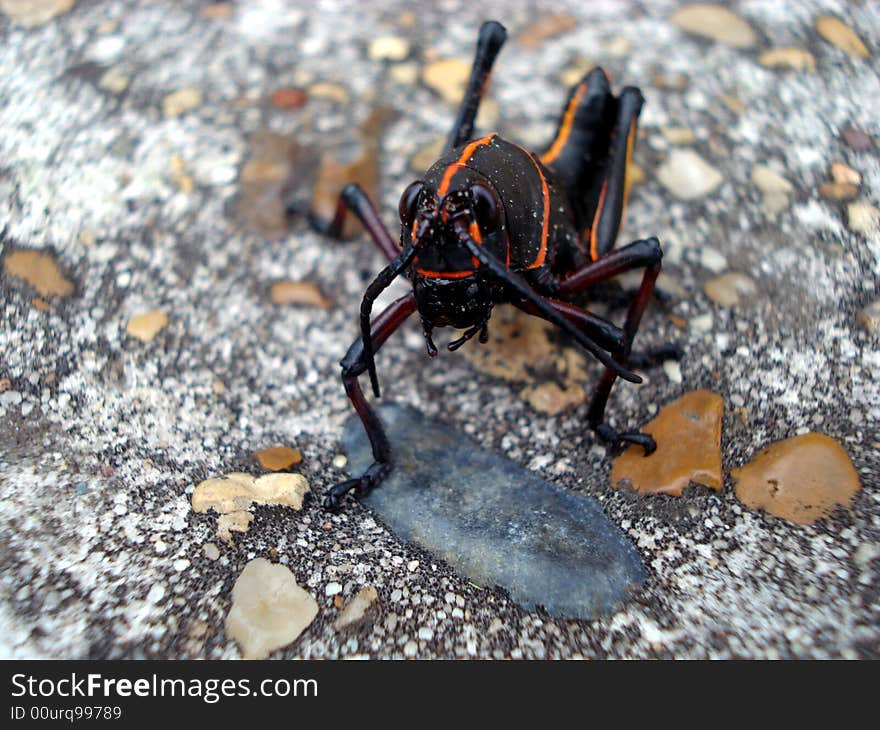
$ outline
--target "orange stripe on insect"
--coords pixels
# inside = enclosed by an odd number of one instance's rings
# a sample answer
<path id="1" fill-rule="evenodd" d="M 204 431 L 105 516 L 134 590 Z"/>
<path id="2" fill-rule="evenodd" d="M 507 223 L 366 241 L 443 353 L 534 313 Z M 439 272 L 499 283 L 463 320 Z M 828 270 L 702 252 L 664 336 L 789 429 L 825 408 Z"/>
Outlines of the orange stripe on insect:
<path id="1" fill-rule="evenodd" d="M 416 273 L 427 278 L 454 279 L 459 279 L 466 278 L 473 275 L 475 272 L 471 270 L 445 272 L 441 271 L 435 271 L 417 268 Z"/>
<path id="2" fill-rule="evenodd" d="M 456 171 L 466 166 L 467 162 L 478 148 L 490 143 L 496 135 L 494 133 L 480 139 L 473 141 L 466 146 L 458 160 L 447 167 L 442 178 L 438 191 L 438 195 L 442 197 L 447 194 L 452 178 Z"/>
<path id="3" fill-rule="evenodd" d="M 561 153 L 570 136 L 578 106 L 587 88 L 586 82 L 582 82 L 577 88 L 570 101 L 563 116 L 562 122 L 556 137 L 550 147 L 541 157 L 541 161 L 545 164 L 549 164 L 555 161 Z"/>
<path id="4" fill-rule="evenodd" d="M 590 256 L 593 261 L 599 259 L 597 241 L 597 230 L 600 221 L 608 183 L 607 178 L 603 183 L 597 208 L 595 213 L 590 231 Z"/>
<path id="5" fill-rule="evenodd" d="M 627 141 L 625 164 L 625 172 L 623 198 L 621 214 L 621 219 L 625 211 L 632 182 L 632 178 L 629 173 L 636 130 L 636 115 L 633 115 Z"/>

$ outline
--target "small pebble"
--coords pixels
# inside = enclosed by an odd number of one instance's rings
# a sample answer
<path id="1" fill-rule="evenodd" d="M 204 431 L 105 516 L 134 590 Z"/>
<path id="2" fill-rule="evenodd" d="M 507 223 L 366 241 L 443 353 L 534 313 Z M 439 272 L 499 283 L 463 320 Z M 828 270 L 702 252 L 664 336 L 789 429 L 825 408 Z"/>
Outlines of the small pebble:
<path id="1" fill-rule="evenodd" d="M 418 649 L 417 643 L 415 641 L 411 640 L 405 644 L 403 651 L 405 656 L 409 658 L 413 658 L 416 656 Z"/>
<path id="2" fill-rule="evenodd" d="M 418 81 L 420 73 L 420 69 L 417 63 L 399 63 L 391 67 L 389 73 L 392 79 L 399 84 L 406 86 L 414 86 Z"/>
<path id="3" fill-rule="evenodd" d="M 289 281 L 280 281 L 273 284 L 270 289 L 270 301 L 277 305 L 294 305 L 311 306 L 326 309 L 332 306 L 332 301 L 323 295 L 319 287 L 315 283 L 304 281 L 299 282 Z"/>
<path id="4" fill-rule="evenodd" d="M 860 479 L 845 450 L 837 441 L 823 434 L 808 433 L 777 442 L 758 453 L 748 464 L 731 471 L 731 475 L 736 481 L 735 495 L 740 501 L 754 509 L 762 509 L 773 515 L 798 524 L 811 524 L 821 518 L 829 516 L 836 505 L 850 507 L 861 486 Z"/>
<path id="5" fill-rule="evenodd" d="M 62 297 L 69 296 L 74 290 L 74 285 L 62 272 L 54 256 L 50 251 L 31 249 L 9 250 L 3 260 L 4 272 L 8 275 L 16 277 L 24 280 L 43 297 L 57 296 Z"/>
<path id="6" fill-rule="evenodd" d="M 843 201 L 856 199 L 859 193 L 859 188 L 855 184 L 847 182 L 826 182 L 819 186 L 818 191 L 820 196 L 825 199 Z"/>
<path id="7" fill-rule="evenodd" d="M 337 582 L 331 582 L 326 585 L 325 590 L 325 594 L 328 596 L 333 596 L 341 593 L 342 589 L 342 585 Z"/>
<path id="8" fill-rule="evenodd" d="M 657 177 L 663 186 L 676 197 L 685 200 L 692 200 L 702 197 L 715 190 L 723 181 L 723 175 L 692 149 L 684 149 L 674 148 L 663 163 L 657 170 Z"/>
<path id="9" fill-rule="evenodd" d="M 674 383 L 679 384 L 683 383 L 683 378 L 680 363 L 674 360 L 667 360 L 663 362 L 663 370 L 669 380 Z"/>
<path id="10" fill-rule="evenodd" d="M 346 455 L 342 454 L 336 454 L 333 458 L 331 463 L 334 468 L 341 469 L 347 465 L 348 461 Z"/>
<path id="11" fill-rule="evenodd" d="M 715 273 L 719 273 L 723 271 L 727 268 L 727 259 L 718 250 L 704 245 L 700 253 L 700 262 L 703 267 Z"/>
<path id="12" fill-rule="evenodd" d="M 674 13 L 671 19 L 672 23 L 684 31 L 742 49 L 749 48 L 755 45 L 757 38 L 756 34 L 748 23 L 730 10 L 718 4 L 708 4 L 699 3 L 684 6 Z"/>
<path id="13" fill-rule="evenodd" d="M 340 614 L 334 622 L 334 628 L 338 631 L 363 624 L 372 616 L 376 614 L 379 606 L 377 590 L 370 585 L 361 589 L 342 610 Z"/>
<path id="14" fill-rule="evenodd" d="M 318 612 L 318 604 L 310 594 L 298 585 L 290 569 L 283 565 L 273 564 L 264 558 L 256 558 L 248 563 L 236 581 L 232 591 L 232 605 L 225 621 L 226 633 L 238 643 L 244 659 L 264 659 L 274 651 L 291 643 L 311 624 Z"/>
<path id="15" fill-rule="evenodd" d="M 166 96 L 163 100 L 162 104 L 163 112 L 166 117 L 177 117 L 194 109 L 201 105 L 202 101 L 202 95 L 200 90 L 194 87 L 184 87 Z"/>
<path id="16" fill-rule="evenodd" d="M 880 332 L 880 299 L 877 299 L 866 306 L 859 312 L 857 318 L 862 325 L 869 330 L 875 332 Z"/>
<path id="17" fill-rule="evenodd" d="M 847 125 L 841 129 L 841 135 L 844 141 L 848 146 L 857 151 L 868 151 L 874 147 L 873 139 L 865 132 L 861 129 L 852 125 Z"/>
<path id="18" fill-rule="evenodd" d="M 320 82 L 311 86 L 308 90 L 308 95 L 314 98 L 332 101 L 341 105 L 347 104 L 350 98 L 348 90 L 339 84 L 324 82 Z"/>
<path id="19" fill-rule="evenodd" d="M 286 446 L 275 446 L 258 451 L 253 454 L 262 468 L 272 471 L 283 471 L 301 462 L 303 458 L 301 453 L 298 449 Z"/>
<path id="20" fill-rule="evenodd" d="M 859 172 L 840 162 L 836 162 L 831 165 L 831 175 L 834 182 L 843 183 L 849 183 L 855 185 L 861 184 L 861 176 Z"/>
<path id="21" fill-rule="evenodd" d="M 663 136 L 669 144 L 683 146 L 692 144 L 696 141 L 696 137 L 691 129 L 684 127 L 662 127 L 661 132 Z"/>
<path id="22" fill-rule="evenodd" d="M 847 207 L 847 213 L 848 225 L 850 229 L 865 236 L 871 236 L 876 234 L 880 228 L 880 210 L 876 207 L 866 202 L 858 201 L 849 204 Z"/>
<path id="23" fill-rule="evenodd" d="M 133 316 L 128 322 L 126 326 L 126 332 L 129 336 L 144 342 L 151 342 L 155 337 L 168 323 L 168 317 L 161 310 L 151 310 Z"/>
<path id="24" fill-rule="evenodd" d="M 745 274 L 734 272 L 729 272 L 704 283 L 704 291 L 711 300 L 722 307 L 733 307 L 753 299 L 757 293 L 757 288 L 753 280 Z"/>
<path id="25" fill-rule="evenodd" d="M 425 66 L 422 73 L 422 79 L 425 84 L 440 95 L 449 104 L 458 105 L 463 97 L 470 74 L 471 61 L 460 58 L 449 58 L 435 61 Z"/>
<path id="26" fill-rule="evenodd" d="M 203 547 L 203 551 L 205 555 L 208 559 L 213 561 L 218 559 L 220 555 L 220 551 L 217 545 L 212 542 L 207 542 Z"/>
<path id="27" fill-rule="evenodd" d="M 368 55 L 372 60 L 401 61 L 407 58 L 410 52 L 410 48 L 409 44 L 405 39 L 398 36 L 383 36 L 373 40 L 369 46 Z"/>
<path id="28" fill-rule="evenodd" d="M 718 491 L 722 490 L 721 455 L 721 431 L 723 404 L 722 397 L 705 389 L 687 393 L 663 407 L 655 418 L 641 430 L 653 436 L 657 444 L 657 450 L 647 458 L 641 446 L 632 445 L 613 461 L 611 473 L 612 484 L 618 488 L 624 485 L 642 493 L 660 493 L 679 496 L 692 481 Z"/>
<path id="29" fill-rule="evenodd" d="M 75 0 L 0 0 L 0 11 L 18 23 L 26 27 L 33 27 L 41 25 L 47 22 L 57 15 L 68 12 L 74 5 Z"/>
<path id="30" fill-rule="evenodd" d="M 754 166 L 751 171 L 751 182 L 764 193 L 783 193 L 788 194 L 794 191 L 793 185 L 783 176 L 767 165 L 760 164 Z"/>
<path id="31" fill-rule="evenodd" d="M 307 99 L 307 95 L 305 91 L 299 88 L 293 87 L 288 87 L 277 89 L 270 97 L 271 102 L 276 108 L 288 110 L 293 110 L 298 109 L 305 105 Z"/>
<path id="32" fill-rule="evenodd" d="M 795 47 L 786 47 L 769 50 L 759 56 L 758 61 L 761 65 L 772 68 L 780 68 L 796 70 L 803 70 L 816 71 L 816 64 L 813 55 L 807 50 Z"/>
<path id="33" fill-rule="evenodd" d="M 823 38 L 848 54 L 855 57 L 867 58 L 871 55 L 869 50 L 856 32 L 836 17 L 830 16 L 820 16 L 816 22 L 816 29 Z"/>

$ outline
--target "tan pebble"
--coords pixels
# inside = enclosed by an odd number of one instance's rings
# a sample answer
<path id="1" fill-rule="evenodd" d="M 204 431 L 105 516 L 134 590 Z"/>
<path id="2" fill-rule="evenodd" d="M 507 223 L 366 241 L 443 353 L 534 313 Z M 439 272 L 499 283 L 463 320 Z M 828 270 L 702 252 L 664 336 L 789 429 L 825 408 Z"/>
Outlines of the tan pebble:
<path id="1" fill-rule="evenodd" d="M 372 60 L 403 61 L 409 55 L 410 51 L 409 43 L 403 38 L 398 36 L 383 36 L 375 39 L 369 44 L 368 55 Z"/>
<path id="2" fill-rule="evenodd" d="M 392 79 L 399 84 L 406 86 L 412 86 L 416 84 L 418 80 L 420 72 L 419 66 L 414 63 L 401 63 L 392 66 L 389 72 Z"/>
<path id="3" fill-rule="evenodd" d="M 278 505 L 290 507 L 297 510 L 301 508 L 305 494 L 309 491 L 309 484 L 303 475 L 282 473 L 268 474 L 255 478 L 249 474 L 231 473 L 221 478 L 206 479 L 197 485 L 191 498 L 191 503 L 195 512 L 204 513 L 212 510 L 220 514 L 246 510 L 253 504 L 262 505 Z"/>
<path id="4" fill-rule="evenodd" d="M 793 185 L 784 177 L 769 166 L 759 164 L 754 166 L 751 171 L 751 182 L 764 193 L 783 193 L 787 194 L 793 192 Z"/>
<path id="5" fill-rule="evenodd" d="M 836 182 L 850 183 L 858 186 L 861 182 L 861 177 L 860 173 L 844 164 L 839 162 L 836 162 L 831 165 L 831 173 L 832 179 Z"/>
<path id="6" fill-rule="evenodd" d="M 232 3 L 223 2 L 218 3 L 213 3 L 202 7 L 201 12 L 203 18 L 216 20 L 225 19 L 231 16 L 233 11 Z"/>
<path id="7" fill-rule="evenodd" d="M 852 230 L 866 236 L 876 235 L 880 226 L 880 210 L 876 207 L 864 201 L 859 201 L 848 204 L 847 209 L 848 226 Z"/>
<path id="8" fill-rule="evenodd" d="M 374 609 L 378 608 L 378 593 L 375 587 L 369 586 L 361 589 L 351 600 L 334 622 L 334 628 L 339 631 L 363 624 L 372 614 Z"/>
<path id="9" fill-rule="evenodd" d="M 772 68 L 782 68 L 796 70 L 803 70 L 816 71 L 816 64 L 813 55 L 807 50 L 795 47 L 786 47 L 769 50 L 759 56 L 758 60 L 761 65 Z"/>
<path id="10" fill-rule="evenodd" d="M 51 307 L 48 302 L 40 298 L 35 298 L 31 300 L 32 306 L 41 311 L 45 313 L 52 312 Z"/>
<path id="11" fill-rule="evenodd" d="M 672 23 L 686 32 L 739 48 L 745 49 L 754 46 L 757 41 L 757 36 L 749 24 L 729 9 L 717 4 L 696 3 L 682 7 L 674 13 L 671 19 Z"/>
<path id="12" fill-rule="evenodd" d="M 744 274 L 736 272 L 728 272 L 705 283 L 704 290 L 707 296 L 713 301 L 723 307 L 733 307 L 745 301 L 751 300 L 757 293 L 757 288 L 753 280 Z"/>
<path id="13" fill-rule="evenodd" d="M 527 48 L 536 48 L 546 41 L 576 27 L 578 21 L 573 17 L 563 13 L 550 12 L 542 14 L 535 22 L 520 33 L 518 37 L 519 44 Z"/>
<path id="14" fill-rule="evenodd" d="M 661 72 L 654 75 L 651 80 L 653 85 L 659 88 L 677 91 L 683 91 L 689 84 L 689 77 L 686 73 L 680 72 Z"/>
<path id="15" fill-rule="evenodd" d="M 345 605 L 344 600 L 340 594 L 334 595 L 333 601 L 334 607 L 338 610 L 342 610 Z"/>
<path id="16" fill-rule="evenodd" d="M 658 450 L 646 458 L 641 447 L 632 445 L 613 461 L 610 480 L 616 488 L 627 486 L 642 493 L 660 493 L 678 496 L 692 481 L 718 491 L 722 489 L 721 460 L 721 432 L 723 401 L 719 395 L 706 390 L 696 390 L 688 393 L 663 407 L 658 414 L 643 430 L 655 438 Z"/>
<path id="17" fill-rule="evenodd" d="M 162 101 L 163 112 L 166 117 L 174 117 L 179 116 L 196 108 L 202 104 L 202 94 L 197 88 L 191 87 L 184 87 L 166 96 Z"/>
<path id="18" fill-rule="evenodd" d="M 308 592 L 298 585 L 290 569 L 283 565 L 272 564 L 264 558 L 256 558 L 248 563 L 237 579 L 232 590 L 232 604 L 225 622 L 226 634 L 237 642 L 245 659 L 265 659 L 274 651 L 290 644 L 311 624 L 318 612 L 318 604 Z"/>
<path id="19" fill-rule="evenodd" d="M 6 274 L 24 280 L 43 297 L 57 296 L 62 297 L 69 295 L 74 291 L 74 284 L 63 275 L 53 255 L 49 252 L 31 249 L 9 250 L 4 259 L 4 270 Z"/>
<path id="20" fill-rule="evenodd" d="M 624 57 L 630 52 L 632 44 L 627 36 L 617 35 L 606 44 L 605 51 L 610 55 L 614 57 Z"/>
<path id="21" fill-rule="evenodd" d="M 207 542 L 203 547 L 203 551 L 206 557 L 210 560 L 216 560 L 220 557 L 220 552 L 218 546 L 212 542 Z"/>
<path id="22" fill-rule="evenodd" d="M 521 397 L 525 400 L 537 411 L 550 415 L 556 415 L 572 407 L 579 405 L 584 401 L 585 395 L 582 387 L 575 385 L 563 389 L 553 381 L 534 386 L 529 386 L 522 391 Z"/>
<path id="23" fill-rule="evenodd" d="M 130 83 L 130 77 L 125 74 L 117 67 L 112 67 L 104 73 L 98 83 L 99 87 L 114 94 L 121 94 L 127 89 Z"/>
<path id="24" fill-rule="evenodd" d="M 280 471 L 288 469 L 293 466 L 303 461 L 302 453 L 297 449 L 285 446 L 275 446 L 258 451 L 253 454 L 262 468 L 272 471 Z"/>
<path id="25" fill-rule="evenodd" d="M 173 179 L 178 186 L 180 190 L 186 194 L 192 193 L 194 189 L 194 183 L 193 179 L 186 171 L 186 166 L 183 159 L 180 155 L 174 154 L 171 159 L 171 174 Z"/>
<path id="26" fill-rule="evenodd" d="M 227 391 L 227 387 L 223 381 L 219 379 L 215 379 L 212 383 L 212 390 L 214 393 L 219 395 L 224 393 Z"/>
<path id="27" fill-rule="evenodd" d="M 880 298 L 865 307 L 858 313 L 857 317 L 860 323 L 867 329 L 875 332 L 880 331 Z M 0 388 L 1 393 L 3 388 Z"/>
<path id="28" fill-rule="evenodd" d="M 856 32 L 836 17 L 830 16 L 820 16 L 816 22 L 816 29 L 823 38 L 836 46 L 851 56 L 866 58 L 871 55 L 869 50 Z"/>
<path id="29" fill-rule="evenodd" d="M 316 284 L 309 282 L 280 281 L 273 284 L 270 289 L 270 301 L 277 305 L 294 305 L 313 306 L 326 309 L 332 306 L 332 301 L 326 298 Z"/>
<path id="30" fill-rule="evenodd" d="M 463 97 L 470 74 L 471 61 L 460 58 L 448 58 L 435 61 L 425 66 L 422 73 L 422 79 L 426 86 L 438 93 L 448 104 L 458 105 Z"/>
<path id="31" fill-rule="evenodd" d="M 822 198 L 833 200 L 853 200 L 858 196 L 859 188 L 854 184 L 847 182 L 826 182 L 819 186 L 818 190 L 819 194 Z"/>
<path id="32" fill-rule="evenodd" d="M 159 310 L 150 310 L 131 317 L 126 326 L 126 333 L 133 338 L 146 342 L 152 341 L 157 334 L 168 324 L 168 318 L 166 314 Z"/>
<path id="33" fill-rule="evenodd" d="M 1 393 L 9 389 L 12 385 L 11 380 L 7 378 L 2 378 L 4 379 L 0 379 L 0 393 Z"/>
<path id="34" fill-rule="evenodd" d="M 746 112 L 747 108 L 746 104 L 734 94 L 725 93 L 720 96 L 721 101 L 729 110 L 735 114 L 742 114 Z"/>
<path id="35" fill-rule="evenodd" d="M 688 145 L 692 144 L 696 141 L 696 137 L 691 129 L 684 127 L 662 127 L 661 132 L 666 141 L 673 145 Z"/>
<path id="36" fill-rule="evenodd" d="M 65 13 L 73 7 L 75 0 L 0 0 L 0 10 L 13 20 L 26 27 L 33 27 L 41 25 L 47 22 L 57 15 Z"/>
<path id="37" fill-rule="evenodd" d="M 345 87 L 338 84 L 325 82 L 320 82 L 311 86 L 308 91 L 310 97 L 329 100 L 341 104 L 346 104 L 349 100 L 349 94 Z"/>
<path id="38" fill-rule="evenodd" d="M 811 524 L 821 518 L 829 516 L 836 505 L 850 507 L 861 486 L 859 477 L 843 447 L 834 439 L 818 433 L 809 433 L 775 443 L 760 452 L 745 466 L 731 471 L 731 475 L 737 482 L 735 490 L 736 497 L 750 508 L 764 510 L 771 514 L 797 524 Z"/>

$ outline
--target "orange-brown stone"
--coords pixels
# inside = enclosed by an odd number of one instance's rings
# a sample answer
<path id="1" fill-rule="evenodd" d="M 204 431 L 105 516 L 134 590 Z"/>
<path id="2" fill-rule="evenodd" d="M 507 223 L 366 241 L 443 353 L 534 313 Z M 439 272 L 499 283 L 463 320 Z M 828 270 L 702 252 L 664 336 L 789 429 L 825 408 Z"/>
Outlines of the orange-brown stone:
<path id="1" fill-rule="evenodd" d="M 830 437 L 816 433 L 810 433 L 777 442 L 758 453 L 751 462 L 738 469 L 732 470 L 731 475 L 737 482 L 735 493 L 738 499 L 753 509 L 762 509 L 773 515 L 798 524 L 811 524 L 820 518 L 829 516 L 837 504 L 849 508 L 861 487 L 860 479 L 847 453 L 839 443 Z"/>
<path id="2" fill-rule="evenodd" d="M 303 457 L 299 450 L 291 447 L 283 446 L 277 446 L 264 449 L 256 452 L 255 457 L 262 468 L 272 471 L 281 471 L 289 468 L 301 462 Z"/>
<path id="3" fill-rule="evenodd" d="M 627 486 L 641 493 L 660 493 L 679 496 L 692 481 L 718 491 L 722 488 L 721 463 L 721 428 L 723 401 L 720 396 L 707 390 L 698 390 L 687 393 L 663 407 L 657 416 L 642 429 L 653 436 L 657 444 L 657 450 L 646 458 L 641 447 L 632 446 L 614 460 L 611 473 L 612 484 L 616 487 Z"/>

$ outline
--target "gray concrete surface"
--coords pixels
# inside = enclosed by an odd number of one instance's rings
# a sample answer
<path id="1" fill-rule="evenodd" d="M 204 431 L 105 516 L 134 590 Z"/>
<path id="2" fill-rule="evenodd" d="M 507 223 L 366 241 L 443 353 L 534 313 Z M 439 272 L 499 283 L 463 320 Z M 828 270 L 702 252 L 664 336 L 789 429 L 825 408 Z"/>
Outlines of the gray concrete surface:
<path id="1" fill-rule="evenodd" d="M 235 470 L 255 472 L 254 449 L 293 441 L 304 453 L 303 471 L 318 494 L 342 475 L 331 464 L 349 408 L 339 383 L 337 363 L 356 331 L 357 302 L 382 259 L 365 240 L 333 244 L 300 224 L 275 241 L 239 231 L 229 214 L 248 135 L 264 125 L 314 145 L 367 114 L 372 93 L 401 112 L 382 142 L 382 203 L 389 223 L 413 152 L 446 132 L 454 112 L 431 91 L 391 80 L 385 64 L 367 59 L 368 40 L 389 33 L 409 38 L 418 53 L 469 56 L 479 21 L 498 16 L 514 34 L 538 17 L 538 4 L 435 2 L 416 7 L 415 27 L 400 27 L 406 2 L 287 4 L 278 0 L 242 0 L 227 19 L 204 18 L 195 2 L 78 2 L 71 12 L 32 29 L 0 19 L 0 247 L 51 248 L 76 285 L 75 293 L 41 312 L 23 281 L 1 276 L 0 376 L 12 382 L 0 399 L 0 652 L 5 656 L 101 657 L 238 657 L 238 649 L 222 630 L 232 584 L 247 561 L 261 555 L 285 563 L 319 601 L 319 616 L 283 657 L 428 657 L 876 657 L 880 651 L 878 588 L 880 517 L 876 432 L 880 414 L 878 334 L 859 325 L 856 312 L 879 296 L 880 238 L 848 229 L 845 207 L 816 193 L 833 162 L 842 161 L 863 175 L 859 199 L 877 206 L 880 172 L 876 150 L 856 152 L 839 138 L 846 123 L 880 135 L 876 57 L 880 18 L 876 3 L 752 1 L 731 5 L 758 32 L 758 46 L 747 51 L 687 36 L 668 22 L 676 2 L 557 2 L 553 8 L 576 16 L 578 27 L 532 50 L 510 42 L 492 77 L 504 134 L 531 142 L 551 133 L 566 91 L 558 77 L 579 56 L 608 67 L 617 82 L 641 85 L 647 98 L 636 159 L 648 174 L 631 198 L 622 239 L 656 234 L 666 246 L 666 269 L 686 292 L 647 316 L 642 343 L 683 340 L 682 383 L 658 370 L 644 386 L 617 389 L 610 409 L 619 424 L 644 423 L 660 404 L 696 387 L 709 387 L 725 396 L 724 473 L 768 442 L 811 429 L 841 440 L 861 475 L 864 488 L 852 510 L 805 528 L 747 510 L 731 494 L 694 490 L 682 498 L 636 496 L 610 489 L 608 460 L 585 428 L 583 408 L 543 417 L 515 396 L 517 388 L 474 371 L 460 355 L 428 360 L 414 324 L 379 356 L 385 394 L 446 421 L 571 490 L 596 497 L 639 548 L 649 574 L 644 594 L 607 620 L 564 621 L 521 610 L 499 591 L 477 589 L 438 561 L 397 540 L 358 505 L 330 519 L 313 501 L 301 512 L 261 507 L 249 532 L 212 562 L 202 551 L 214 534 L 213 518 L 192 513 L 188 497 L 199 480 Z M 655 171 L 668 152 L 663 126 L 687 126 L 697 135 L 693 148 L 724 175 L 717 190 L 693 202 L 677 201 L 657 180 Z M 367 584 L 379 590 L 384 616 L 365 634 L 337 634 L 330 582 L 339 582 L 346 600 Z M 341 82 L 352 98 L 343 110 L 319 99 L 291 114 L 257 102 L 280 86 Z M 266 294 L 271 281 L 288 278 L 316 281 L 336 302 L 329 310 L 273 307 Z M 724 269 L 748 273 L 758 294 L 735 310 L 714 305 L 701 284 Z M 875 56 L 852 58 L 815 34 L 813 20 L 824 11 L 836 14 L 858 31 Z M 794 185 L 784 210 L 769 216 L 750 176 L 755 163 L 772 165 Z M 812 51 L 815 73 L 764 68 L 756 59 L 765 49 L 794 45 Z M 125 324 L 135 311 L 165 310 L 170 324 L 148 345 L 125 336 Z M 184 86 L 201 90 L 201 103 L 180 117 L 163 117 L 162 98 Z M 171 171 L 171 156 L 179 154 L 196 185 L 192 193 L 180 192 Z M 131 80 L 121 95 L 97 85 L 110 67 Z M 660 73 L 686 72 L 691 80 L 682 92 L 657 85 Z M 745 106 L 736 114 L 720 98 L 735 94 Z M 669 323 L 669 313 L 691 323 L 683 333 Z"/>

